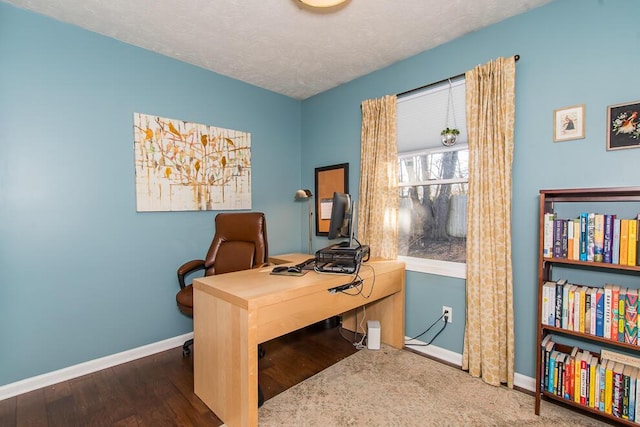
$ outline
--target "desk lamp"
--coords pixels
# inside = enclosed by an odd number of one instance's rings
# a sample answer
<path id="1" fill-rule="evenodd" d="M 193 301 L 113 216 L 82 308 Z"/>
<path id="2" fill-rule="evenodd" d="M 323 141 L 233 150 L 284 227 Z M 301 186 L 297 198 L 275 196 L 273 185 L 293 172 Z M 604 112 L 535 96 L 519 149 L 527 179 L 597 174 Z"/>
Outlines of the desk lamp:
<path id="1" fill-rule="evenodd" d="M 295 192 L 294 199 L 297 201 L 308 201 L 308 226 L 309 250 L 309 254 L 313 254 L 312 241 L 312 209 L 311 204 L 312 194 L 309 189 L 300 189 Z"/>

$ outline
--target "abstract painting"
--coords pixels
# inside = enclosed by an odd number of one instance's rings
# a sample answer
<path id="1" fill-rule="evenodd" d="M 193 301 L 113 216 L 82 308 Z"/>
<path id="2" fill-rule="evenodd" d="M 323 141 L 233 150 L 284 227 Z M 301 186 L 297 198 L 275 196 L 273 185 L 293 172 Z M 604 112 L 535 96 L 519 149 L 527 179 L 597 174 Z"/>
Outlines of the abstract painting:
<path id="1" fill-rule="evenodd" d="M 156 211 L 228 210 L 251 209 L 251 137 L 250 133 L 139 113 L 134 113 L 134 142 L 137 212 Z"/>

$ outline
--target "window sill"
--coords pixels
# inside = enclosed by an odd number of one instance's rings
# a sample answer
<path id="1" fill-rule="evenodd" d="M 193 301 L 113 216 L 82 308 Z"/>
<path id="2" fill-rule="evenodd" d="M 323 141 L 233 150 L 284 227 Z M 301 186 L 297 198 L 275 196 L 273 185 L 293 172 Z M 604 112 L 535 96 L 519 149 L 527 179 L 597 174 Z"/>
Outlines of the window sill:
<path id="1" fill-rule="evenodd" d="M 398 256 L 398 259 L 405 262 L 406 266 L 406 270 L 457 278 L 466 279 L 466 263 L 458 263 L 443 261 L 403 256 Z"/>

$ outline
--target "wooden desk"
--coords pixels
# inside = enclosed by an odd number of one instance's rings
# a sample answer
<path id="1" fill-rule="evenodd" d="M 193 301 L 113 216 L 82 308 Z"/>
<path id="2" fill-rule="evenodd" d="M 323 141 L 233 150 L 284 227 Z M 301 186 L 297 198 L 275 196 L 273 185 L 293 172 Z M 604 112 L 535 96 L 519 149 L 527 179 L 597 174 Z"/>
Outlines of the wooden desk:
<path id="1" fill-rule="evenodd" d="M 353 276 L 321 274 L 311 271 L 302 277 L 270 275 L 271 267 L 211 276 L 194 280 L 194 393 L 229 427 L 258 425 L 258 363 L 257 348 L 259 344 L 333 316 L 367 305 L 367 318 L 381 321 L 381 341 L 396 348 L 402 348 L 404 343 L 405 270 L 403 261 L 373 260 L 363 264 L 359 274 L 364 280 L 363 294 L 367 296 L 373 285 L 373 292 L 369 298 L 327 292 L 330 288 L 348 283 Z M 270 258 L 276 263 L 298 263 L 308 258 L 309 254 L 288 254 Z"/>

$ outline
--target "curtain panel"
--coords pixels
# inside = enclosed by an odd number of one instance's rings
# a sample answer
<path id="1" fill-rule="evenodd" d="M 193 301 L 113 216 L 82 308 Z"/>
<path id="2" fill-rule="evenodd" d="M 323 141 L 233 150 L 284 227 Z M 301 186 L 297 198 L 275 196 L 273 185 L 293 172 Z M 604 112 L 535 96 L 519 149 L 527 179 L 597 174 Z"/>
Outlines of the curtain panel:
<path id="1" fill-rule="evenodd" d="M 371 256 L 392 259 L 397 258 L 397 242 L 398 238 L 397 223 L 399 202 L 398 193 L 398 170 L 396 124 L 397 120 L 397 98 L 394 94 L 377 99 L 366 100 L 362 102 L 361 161 L 358 218 L 358 237 L 359 241 L 370 246 Z"/>
<path id="2" fill-rule="evenodd" d="M 511 235 L 512 167 L 514 136 L 515 90 L 515 57 L 499 58 L 484 65 L 478 66 L 466 73 L 466 104 L 469 153 L 469 176 L 467 250 L 466 317 L 463 358 L 463 368 L 475 377 L 481 377 L 486 383 L 497 386 L 504 383 L 513 388 L 514 364 L 514 337 Z"/>

